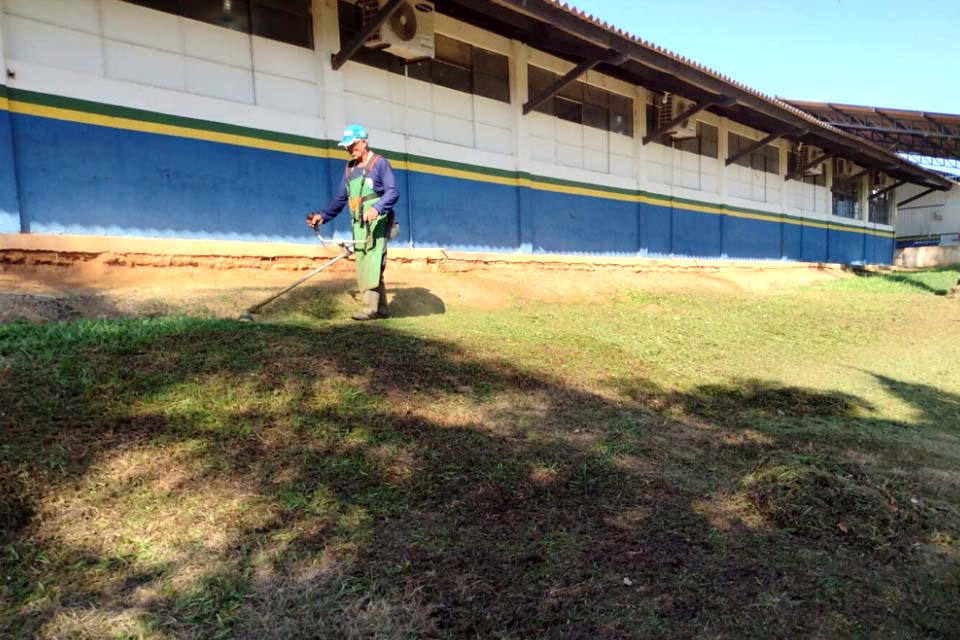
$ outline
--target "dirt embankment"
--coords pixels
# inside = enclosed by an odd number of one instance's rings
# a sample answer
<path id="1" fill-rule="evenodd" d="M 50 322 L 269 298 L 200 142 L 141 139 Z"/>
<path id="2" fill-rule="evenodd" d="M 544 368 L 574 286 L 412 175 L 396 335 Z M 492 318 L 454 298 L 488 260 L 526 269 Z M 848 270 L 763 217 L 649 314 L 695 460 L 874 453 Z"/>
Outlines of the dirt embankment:
<path id="1" fill-rule="evenodd" d="M 0 250 L 0 322 L 63 320 L 84 317 L 109 317 L 166 313 L 193 313 L 229 317 L 327 261 L 336 251 L 317 257 L 271 256 L 166 255 L 143 253 Z M 678 260 L 652 260 L 482 254 L 394 251 L 387 272 L 388 295 L 412 298 L 409 292 L 428 292 L 431 299 L 478 308 L 498 308 L 520 299 L 551 301 L 603 298 L 635 290 L 747 291 L 762 294 L 774 294 L 817 281 L 847 277 L 845 271 L 834 265 Z M 353 287 L 353 264 L 342 260 L 303 287 L 343 295 Z"/>

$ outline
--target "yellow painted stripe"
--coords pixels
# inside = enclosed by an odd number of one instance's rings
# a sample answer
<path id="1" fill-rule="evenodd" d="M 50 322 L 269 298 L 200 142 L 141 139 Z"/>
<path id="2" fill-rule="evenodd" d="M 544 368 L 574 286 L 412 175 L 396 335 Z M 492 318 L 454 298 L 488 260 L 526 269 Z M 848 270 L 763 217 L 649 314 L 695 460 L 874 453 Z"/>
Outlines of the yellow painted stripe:
<path id="1" fill-rule="evenodd" d="M 126 118 L 103 115 L 0 98 L 0 109 L 23 114 L 107 127 L 222 143 L 321 158 L 332 158 L 335 152 L 327 149 L 268 140 L 255 137 L 224 133 Z M 536 190 L 622 201 L 674 207 L 704 213 L 819 228 L 849 230 L 841 227 L 832 227 L 830 223 L 786 218 L 776 214 L 751 213 L 725 209 L 717 206 L 679 203 L 654 195 L 625 194 L 593 188 L 561 185 L 524 178 L 513 178 L 454 168 L 398 160 L 392 163 L 398 169 L 508 186 L 520 186 Z M 879 236 L 894 238 L 892 232 L 864 228 L 862 232 Z"/>
<path id="2" fill-rule="evenodd" d="M 255 137 L 209 131 L 173 125 L 162 124 L 139 120 L 102 115 L 16 101 L 9 101 L 11 112 L 100 126 L 180 137 L 235 145 L 323 158 L 331 157 L 330 150 L 302 145 L 265 140 Z"/>
<path id="3" fill-rule="evenodd" d="M 518 180 L 514 178 L 493 175 L 447 167 L 437 166 L 415 162 L 405 162 L 401 163 L 395 163 L 396 166 L 410 170 L 437 175 L 504 185 L 509 186 L 518 186 Z"/>
<path id="4" fill-rule="evenodd" d="M 639 202 L 639 196 L 634 194 L 624 194 L 582 187 L 575 187 L 567 185 L 560 185 L 532 180 L 528 178 L 521 178 L 516 182 L 520 186 L 538 190 L 593 197 L 630 202 Z"/>

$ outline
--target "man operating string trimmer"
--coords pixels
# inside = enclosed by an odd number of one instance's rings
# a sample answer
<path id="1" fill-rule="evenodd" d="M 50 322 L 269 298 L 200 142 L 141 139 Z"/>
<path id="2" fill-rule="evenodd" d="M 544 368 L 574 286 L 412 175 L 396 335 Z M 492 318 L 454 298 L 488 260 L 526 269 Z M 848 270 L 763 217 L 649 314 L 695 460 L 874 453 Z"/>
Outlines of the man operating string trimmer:
<path id="1" fill-rule="evenodd" d="M 351 155 L 336 193 L 325 208 L 307 215 L 307 224 L 312 227 L 328 222 L 338 215 L 347 203 L 351 213 L 355 253 L 357 279 L 366 309 L 353 315 L 354 320 L 370 320 L 388 317 L 386 293 L 383 276 L 386 265 L 386 245 L 394 229 L 393 207 L 400 198 L 392 168 L 386 159 L 376 154 L 369 148 L 367 131 L 361 125 L 350 125 L 345 129 L 339 146 L 344 147 Z"/>

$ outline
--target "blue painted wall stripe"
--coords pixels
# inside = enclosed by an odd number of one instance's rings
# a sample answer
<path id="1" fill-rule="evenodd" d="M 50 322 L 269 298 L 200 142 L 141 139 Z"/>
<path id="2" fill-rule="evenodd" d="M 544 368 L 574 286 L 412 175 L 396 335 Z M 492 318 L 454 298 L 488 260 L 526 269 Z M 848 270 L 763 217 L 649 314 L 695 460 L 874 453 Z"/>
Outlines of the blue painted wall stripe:
<path id="1" fill-rule="evenodd" d="M 302 222 L 304 213 L 323 207 L 340 175 L 344 160 L 102 126 L 13 112 L 1 112 L 9 123 L 19 180 L 19 209 L 25 231 L 40 233 L 76 233 L 314 243 Z M 775 213 L 760 221 L 721 213 L 694 211 L 679 200 L 662 204 L 560 192 L 511 183 L 474 180 L 429 172 L 397 169 L 403 195 L 396 208 L 401 222 L 406 222 L 402 243 L 416 247 L 442 247 L 454 250 L 642 256 L 676 256 L 859 262 L 866 260 L 865 236 L 874 237 L 869 231 L 786 224 Z M 893 239 L 876 238 L 874 256 L 877 262 L 891 262 Z M 333 224 L 338 235 L 348 234 L 346 215 Z"/>
<path id="2" fill-rule="evenodd" d="M 16 165 L 13 144 L 12 121 L 9 111 L 6 109 L 7 89 L 5 85 L 0 84 L 0 233 L 15 233 L 21 231 L 20 209 L 16 175 Z"/>

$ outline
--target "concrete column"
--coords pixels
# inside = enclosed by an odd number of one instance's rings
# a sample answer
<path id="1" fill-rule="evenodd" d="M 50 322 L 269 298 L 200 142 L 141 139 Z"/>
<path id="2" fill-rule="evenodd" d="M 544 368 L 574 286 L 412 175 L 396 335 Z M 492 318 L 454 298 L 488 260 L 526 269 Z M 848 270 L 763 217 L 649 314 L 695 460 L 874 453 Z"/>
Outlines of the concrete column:
<path id="1" fill-rule="evenodd" d="M 17 155 L 14 145 L 12 118 L 9 109 L 9 101 L 8 84 L 14 79 L 8 75 L 3 37 L 4 29 L 4 5 L 0 2 L 0 233 L 19 233 L 22 229 L 22 225 L 16 174 Z"/>
<path id="2" fill-rule="evenodd" d="M 332 56 L 340 50 L 337 0 L 313 0 L 314 30 L 314 45 L 318 68 L 319 89 L 324 123 L 324 138 L 339 140 L 346 122 L 343 71 L 335 71 L 332 66 Z"/>
<path id="3" fill-rule="evenodd" d="M 528 47 L 515 39 L 511 44 L 510 60 L 511 72 L 511 109 L 514 114 L 514 134 L 515 138 L 514 151 L 516 171 L 521 180 L 529 176 L 531 165 L 531 150 L 528 116 L 523 115 L 523 106 L 528 99 Z M 520 184 L 517 189 L 516 206 L 519 252 L 528 254 L 533 252 L 533 217 L 525 212 L 525 206 L 528 201 L 526 197 L 528 188 Z"/>

